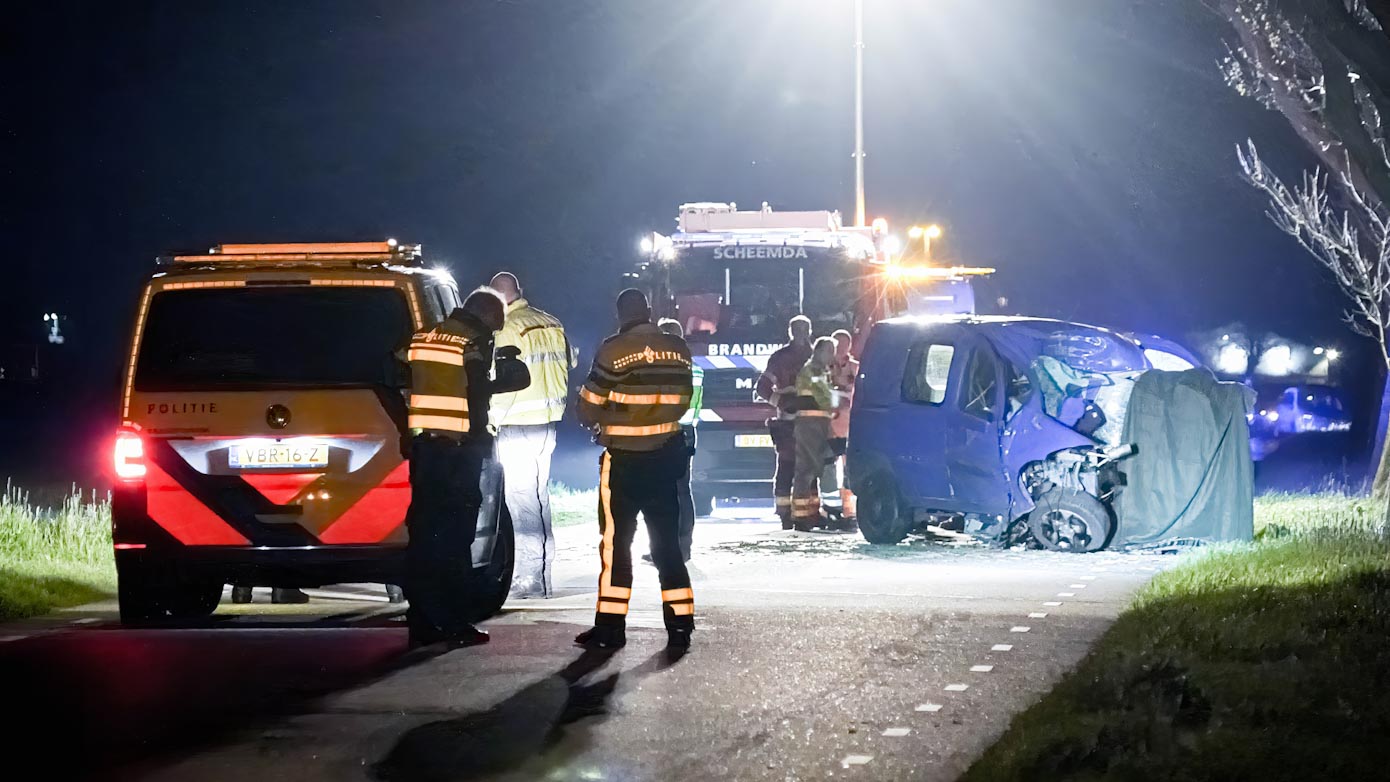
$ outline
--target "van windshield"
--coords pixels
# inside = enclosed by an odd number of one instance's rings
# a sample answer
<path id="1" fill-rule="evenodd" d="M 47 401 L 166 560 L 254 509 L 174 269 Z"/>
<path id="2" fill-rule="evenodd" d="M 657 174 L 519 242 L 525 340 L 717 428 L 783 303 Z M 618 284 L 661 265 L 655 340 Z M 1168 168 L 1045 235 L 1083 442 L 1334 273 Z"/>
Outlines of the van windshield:
<path id="1" fill-rule="evenodd" d="M 412 323 L 403 295 L 394 288 L 303 287 L 230 288 L 160 292 L 154 296 L 146 319 L 135 379 L 136 389 L 150 391 L 239 387 L 395 384 L 395 351 L 407 343 L 412 333 Z"/>

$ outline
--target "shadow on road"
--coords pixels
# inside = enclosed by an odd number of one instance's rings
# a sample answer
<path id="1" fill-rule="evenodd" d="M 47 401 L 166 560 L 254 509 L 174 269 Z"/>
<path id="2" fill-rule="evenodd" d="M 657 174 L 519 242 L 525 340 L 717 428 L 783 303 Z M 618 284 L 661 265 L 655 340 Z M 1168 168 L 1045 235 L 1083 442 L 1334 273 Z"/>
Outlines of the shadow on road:
<path id="1" fill-rule="evenodd" d="M 9 718 L 5 745 L 23 748 L 24 756 L 44 759 L 45 773 L 52 778 L 118 778 L 114 769 L 170 752 L 213 743 L 227 732 L 264 718 L 296 711 L 306 700 L 368 681 L 428 658 L 407 652 L 404 629 L 360 627 L 271 627 L 263 625 L 244 629 L 193 628 L 133 630 L 88 630 L 50 634 L 0 645 L 0 693 L 4 693 Z"/>
<path id="2" fill-rule="evenodd" d="M 565 727 L 585 718 L 604 716 L 621 677 L 640 678 L 672 666 L 684 656 L 678 651 L 664 650 L 633 669 L 586 682 L 586 678 L 603 668 L 613 656 L 613 651 L 587 651 L 560 671 L 529 685 L 489 710 L 417 726 L 404 734 L 386 757 L 373 768 L 373 777 L 386 782 L 427 782 L 474 779 L 516 768 L 542 754 L 565 737 Z"/>

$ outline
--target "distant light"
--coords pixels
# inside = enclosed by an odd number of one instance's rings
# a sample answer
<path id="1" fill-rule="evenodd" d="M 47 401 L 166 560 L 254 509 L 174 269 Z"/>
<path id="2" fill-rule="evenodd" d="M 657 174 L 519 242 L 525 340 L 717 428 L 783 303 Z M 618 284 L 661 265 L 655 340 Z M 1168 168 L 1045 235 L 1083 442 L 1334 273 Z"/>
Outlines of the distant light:
<path id="1" fill-rule="evenodd" d="M 1279 413 L 1276 411 L 1270 411 L 1267 416 L 1267 419 L 1271 422 L 1277 422 L 1279 419 Z"/>
<path id="2" fill-rule="evenodd" d="M 1340 352 L 1335 349 L 1327 349 L 1325 352 L 1326 357 L 1329 362 L 1333 362 L 1337 361 L 1340 357 Z"/>
<path id="3" fill-rule="evenodd" d="M 901 241 L 897 236 L 889 235 L 884 237 L 882 244 L 883 251 L 890 255 L 895 255 L 900 252 L 902 245 Z"/>
<path id="4" fill-rule="evenodd" d="M 1256 374 L 1276 377 L 1290 375 L 1294 369 L 1294 359 L 1292 350 L 1289 345 L 1276 345 L 1267 349 L 1260 357 L 1256 367 Z"/>
<path id="5" fill-rule="evenodd" d="M 872 222 L 872 229 L 874 233 L 886 233 L 888 229 L 888 224 L 885 218 L 880 217 L 874 219 Z"/>
<path id="6" fill-rule="evenodd" d="M 1313 349 L 1314 355 L 1324 355 L 1325 350 L 1322 346 L 1318 346 Z"/>
<path id="7" fill-rule="evenodd" d="M 397 240 L 393 238 L 388 238 L 386 242 L 388 246 L 393 248 L 397 246 L 398 244 Z"/>
<path id="8" fill-rule="evenodd" d="M 1228 334 L 1223 334 L 1221 338 L 1222 341 L 1229 341 L 1230 339 L 1230 335 Z"/>
<path id="9" fill-rule="evenodd" d="M 914 225 L 909 228 L 908 234 L 909 238 L 918 239 L 922 237 L 924 233 L 924 229 L 920 226 Z"/>
<path id="10" fill-rule="evenodd" d="M 926 228 L 926 236 L 931 239 L 938 239 L 942 234 L 942 229 L 936 223 L 931 225 Z"/>
<path id="11" fill-rule="evenodd" d="M 1237 375 L 1243 375 L 1249 367 L 1249 352 L 1242 346 L 1237 344 L 1229 343 L 1222 346 L 1218 353 L 1215 364 L 1218 371 L 1224 374 Z"/>
<path id="12" fill-rule="evenodd" d="M 650 255 L 655 247 L 652 238 L 649 236 L 645 236 L 640 240 L 639 245 L 641 252 L 645 255 Z"/>

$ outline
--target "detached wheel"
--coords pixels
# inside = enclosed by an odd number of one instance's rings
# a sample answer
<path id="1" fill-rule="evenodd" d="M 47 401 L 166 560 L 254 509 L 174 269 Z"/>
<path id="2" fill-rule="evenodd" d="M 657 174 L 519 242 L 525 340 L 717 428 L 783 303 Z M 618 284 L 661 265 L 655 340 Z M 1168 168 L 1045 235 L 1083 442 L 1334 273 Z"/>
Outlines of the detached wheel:
<path id="1" fill-rule="evenodd" d="M 1035 539 L 1048 550 L 1084 553 L 1099 551 L 1109 544 L 1115 529 L 1114 520 L 1108 508 L 1094 496 L 1085 493 L 1065 490 L 1055 486 L 1037 499 L 1036 506 L 1028 518 L 1029 527 Z"/>
<path id="2" fill-rule="evenodd" d="M 206 617 L 214 612 L 220 601 L 223 585 L 220 580 L 193 578 L 180 578 L 174 569 L 163 563 L 124 562 L 118 564 L 118 596 L 120 617 L 123 624 L 141 624 L 164 621 L 187 621 Z"/>
<path id="3" fill-rule="evenodd" d="M 713 515 L 715 504 L 715 497 L 713 493 L 707 490 L 696 489 L 692 492 L 695 516 L 701 518 Z"/>
<path id="4" fill-rule="evenodd" d="M 868 543 L 896 545 L 906 537 L 911 527 L 911 520 L 902 511 L 899 494 L 894 479 L 886 470 L 879 469 L 872 472 L 854 488 L 857 499 L 857 518 L 859 527 Z"/>
<path id="5" fill-rule="evenodd" d="M 499 501 L 499 515 L 496 541 L 490 558 L 486 565 L 474 569 L 474 604 L 471 613 L 471 621 L 478 622 L 494 616 L 500 611 L 510 592 L 514 566 L 515 544 L 511 518 L 505 504 Z"/>

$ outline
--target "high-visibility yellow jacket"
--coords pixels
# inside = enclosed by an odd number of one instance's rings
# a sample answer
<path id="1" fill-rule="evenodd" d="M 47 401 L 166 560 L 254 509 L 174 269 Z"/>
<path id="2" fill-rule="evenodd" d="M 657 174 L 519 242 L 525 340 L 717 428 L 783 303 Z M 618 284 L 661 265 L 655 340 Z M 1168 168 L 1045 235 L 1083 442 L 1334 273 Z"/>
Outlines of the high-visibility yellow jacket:
<path id="1" fill-rule="evenodd" d="M 412 338 L 406 354 L 411 372 L 411 390 L 409 398 L 408 427 L 414 432 L 446 432 L 462 435 L 486 427 L 488 396 L 486 377 L 492 361 L 492 335 L 479 321 L 458 309 L 431 329 L 417 333 Z M 470 410 L 482 413 L 470 418 Z"/>
<path id="2" fill-rule="evenodd" d="M 663 333 L 651 322 L 639 322 L 625 327 L 602 343 L 597 352 L 589 376 L 581 390 L 577 411 L 582 424 L 598 429 L 598 443 L 612 449 L 638 451 L 656 450 L 680 432 L 680 420 L 689 408 L 692 392 L 691 352 L 683 338 Z"/>
<path id="3" fill-rule="evenodd" d="M 504 328 L 496 334 L 496 347 L 516 346 L 521 352 L 521 359 L 530 369 L 531 384 L 520 392 L 500 394 L 493 397 L 491 407 L 492 422 L 498 426 L 547 424 L 561 420 L 568 394 L 568 374 L 576 362 L 560 321 L 544 311 L 531 306 L 525 298 L 519 298 L 508 305 Z"/>

